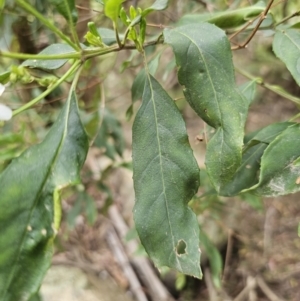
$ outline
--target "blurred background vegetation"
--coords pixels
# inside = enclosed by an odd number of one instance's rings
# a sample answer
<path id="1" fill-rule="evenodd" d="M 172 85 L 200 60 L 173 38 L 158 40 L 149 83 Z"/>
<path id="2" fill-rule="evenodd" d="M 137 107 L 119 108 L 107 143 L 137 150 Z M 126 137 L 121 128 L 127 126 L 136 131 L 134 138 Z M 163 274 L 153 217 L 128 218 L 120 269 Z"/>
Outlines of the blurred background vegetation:
<path id="1" fill-rule="evenodd" d="M 168 270 L 162 271 L 161 280 L 175 300 L 300 300 L 299 284 L 300 278 L 300 241 L 297 235 L 298 218 L 300 213 L 299 194 L 275 199 L 262 199 L 249 193 L 233 198 L 225 198 L 216 196 L 205 173 L 204 160 L 207 128 L 187 105 L 176 77 L 175 60 L 168 46 L 158 45 L 146 49 L 152 71 L 176 102 L 186 121 L 190 142 L 201 169 L 201 188 L 190 204 L 198 216 L 201 233 L 202 264 L 204 272 L 204 281 L 199 281 Z M 109 210 L 113 204 L 131 229 L 122 241 L 125 246 L 137 238 L 131 213 L 134 202 L 131 166 L 131 129 L 133 118 L 139 106 L 143 87 L 142 58 L 138 52 L 126 50 L 119 53 L 113 53 L 87 61 L 78 86 L 79 103 L 82 120 L 90 139 L 91 148 L 82 173 L 82 185 L 64 190 L 63 201 L 63 220 L 56 244 L 56 254 L 53 260 L 54 268 L 66 266 L 78 267 L 88 275 L 88 281 L 98 288 L 104 287 L 98 298 L 113 291 L 119 294 L 105 300 L 127 300 L 130 284 L 107 239 L 107 229 L 112 219 Z M 264 83 L 281 86 L 291 94 L 300 97 L 300 89 L 286 68 L 272 53 L 270 24 L 278 22 L 299 9 L 298 0 L 276 1 L 268 24 L 258 32 L 247 48 L 232 52 L 237 70 L 237 84 L 244 84 L 252 78 L 263 78 Z M 70 85 L 66 83 L 54 91 L 35 107 L 15 117 L 9 122 L 0 124 L 0 172 L 28 147 L 41 141 L 55 120 L 66 98 Z M 33 17 L 14 5 L 14 0 L 6 3 L 0 16 L 0 50 L 36 54 L 51 44 L 58 42 L 57 37 Z M 187 14 L 211 13 L 254 5 L 258 1 L 244 0 L 185 0 L 179 1 L 171 0 L 166 11 L 153 13 L 150 17 L 146 37 L 156 37 L 165 26 L 173 26 L 179 22 L 185 22 L 180 18 Z M 17 67 L 22 61 L 14 61 L 0 56 L 0 80 L 4 83 L 9 65 L 14 71 L 15 83 L 7 86 L 0 99 L 1 103 L 15 109 L 43 92 L 43 78 L 59 77 L 65 71 L 64 67 L 50 74 L 44 71 L 30 70 Z M 286 121 L 297 113 L 299 109 L 294 103 L 254 82 L 253 89 L 255 97 L 250 110 L 246 130 L 247 134 L 276 121 Z M 104 17 L 102 4 L 98 1 L 77 0 L 78 20 L 76 29 L 82 42 L 87 31 L 87 22 L 92 21 L 100 28 L 111 28 L 110 21 Z M 51 6 L 47 0 L 29 0 L 31 4 L 41 13 L 54 21 L 61 30 L 68 33 L 67 23 Z M 45 300 L 55 300 L 60 286 L 51 279 L 51 269 L 41 290 Z M 244 298 L 237 298 L 254 276 L 264 283 L 248 290 Z M 151 5 L 151 0 L 128 1 L 123 4 L 128 9 L 130 5 L 145 7 Z M 263 284 L 268 285 L 269 289 L 284 299 L 271 299 L 263 289 Z M 140 245 L 131 257 L 147 256 Z M 250 32 L 246 30 L 236 38 L 235 43 L 243 41 Z M 52 271 L 52 278 L 64 279 L 64 272 Z M 140 279 L 147 297 L 151 298 L 144 281 Z M 92 300 L 82 296 L 71 300 Z M 300 17 L 292 19 L 298 27 Z M 26 80 L 32 75 L 36 77 L 34 81 Z M 67 286 L 74 286 L 75 280 L 70 281 Z M 235 32 L 228 28 L 228 36 Z M 67 296 L 58 300 L 68 301 Z M 84 289 L 91 290 L 87 284 Z M 108 39 L 111 33 L 106 31 Z"/>

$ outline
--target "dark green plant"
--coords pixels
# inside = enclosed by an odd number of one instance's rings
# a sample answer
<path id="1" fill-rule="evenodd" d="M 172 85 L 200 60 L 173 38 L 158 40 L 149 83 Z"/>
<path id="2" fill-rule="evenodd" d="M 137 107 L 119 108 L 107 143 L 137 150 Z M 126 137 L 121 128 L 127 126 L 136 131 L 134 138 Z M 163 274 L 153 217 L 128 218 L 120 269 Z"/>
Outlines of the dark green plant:
<path id="1" fill-rule="evenodd" d="M 295 11 L 277 21 L 270 12 L 275 1 L 211 14 L 185 16 L 176 24 L 162 30 L 158 36 L 148 37 L 147 17 L 151 12 L 167 9 L 168 0 L 157 0 L 149 7 L 124 9 L 122 0 L 103 0 L 104 15 L 111 20 L 111 28 L 97 28 L 94 22 L 89 22 L 83 45 L 75 29 L 78 15 L 74 0 L 47 1 L 67 20 L 69 35 L 64 34 L 50 19 L 24 0 L 12 1 L 5 6 L 2 0 L 0 6 L 2 13 L 13 9 L 29 14 L 45 26 L 61 40 L 36 54 L 7 51 L 0 51 L 0 60 L 7 63 L 7 59 L 24 60 L 19 64 L 11 66 L 0 75 L 1 90 L 7 84 L 34 82 L 45 88 L 38 96 L 12 112 L 6 105 L 0 105 L 0 116 L 2 120 L 7 120 L 31 108 L 51 93 L 64 82 L 72 82 L 66 102 L 42 143 L 30 147 L 20 155 L 15 148 L 7 148 L 5 160 L 18 156 L 9 163 L 0 176 L 0 299 L 4 301 L 28 300 L 34 297 L 51 260 L 54 238 L 59 228 L 61 216 L 60 193 L 63 188 L 80 182 L 79 174 L 89 149 L 89 139 L 82 124 L 77 102 L 76 89 L 81 74 L 93 58 L 124 50 L 137 50 L 143 58 L 145 68 L 140 73 L 133 85 L 133 103 L 142 96 L 142 104 L 136 115 L 133 127 L 133 174 L 136 202 L 133 213 L 137 231 L 144 247 L 157 267 L 166 266 L 201 279 L 199 240 L 204 238 L 206 249 L 216 251 L 210 245 L 205 235 L 200 234 L 197 219 L 188 204 L 198 190 L 201 180 L 198 166 L 188 141 L 184 120 L 174 101 L 153 76 L 158 64 L 160 53 L 148 63 L 146 52 L 147 47 L 159 44 L 171 45 L 175 56 L 179 81 L 186 100 L 213 133 L 208 139 L 206 158 L 206 170 L 216 194 L 223 196 L 232 196 L 249 191 L 264 196 L 276 196 L 300 191 L 300 125 L 296 121 L 297 115 L 290 121 L 272 124 L 258 132 L 245 136 L 244 129 L 249 107 L 253 99 L 256 84 L 260 84 L 299 105 L 300 99 L 279 87 L 265 84 L 262 79 L 247 74 L 244 70 L 240 71 L 251 80 L 240 88 L 236 84 L 231 50 L 245 48 L 259 29 L 268 30 L 273 36 L 273 50 L 277 57 L 284 62 L 296 81 L 300 86 L 300 34 L 298 25 L 288 22 L 300 12 Z M 101 126 L 95 141 L 99 146 L 106 146 L 112 159 L 122 148 L 119 130 L 104 132 L 117 122 L 108 114 L 106 119 L 95 119 Z M 0 146 L 11 141 L 18 146 L 22 141 L 22 135 L 14 134 L 0 137 Z M 249 33 L 243 43 L 230 44 L 239 33 Z M 115 139 L 113 148 L 105 139 Z M 53 72 L 64 67 L 64 73 Z M 219 261 L 214 268 L 220 272 Z M 132 106 L 127 114 L 132 114 Z"/>

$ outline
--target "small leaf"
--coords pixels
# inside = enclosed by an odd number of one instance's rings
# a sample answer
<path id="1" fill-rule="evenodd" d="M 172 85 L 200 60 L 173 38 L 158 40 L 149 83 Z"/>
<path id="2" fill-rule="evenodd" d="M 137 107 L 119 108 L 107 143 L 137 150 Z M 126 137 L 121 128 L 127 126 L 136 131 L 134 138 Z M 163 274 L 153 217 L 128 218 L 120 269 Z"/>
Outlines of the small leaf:
<path id="1" fill-rule="evenodd" d="M 294 124 L 290 122 L 285 122 L 283 123 L 276 123 L 266 127 L 255 133 L 250 140 L 246 135 L 245 140 L 247 141 L 243 151 L 242 162 L 231 181 L 222 187 L 220 194 L 226 196 L 232 196 L 236 195 L 242 191 L 249 188 L 258 183 L 258 172 L 260 168 L 260 164 L 261 158 L 269 143 L 270 143 L 281 133 L 290 126 Z"/>
<path id="2" fill-rule="evenodd" d="M 295 125 L 295 123 L 291 122 L 282 122 L 280 123 L 275 123 L 268 126 L 254 133 L 254 135 L 250 134 L 245 137 L 245 140 L 246 144 L 244 148 L 244 152 L 250 147 L 260 142 L 267 144 L 271 143 L 276 137 L 289 127 L 293 125 Z M 247 137 L 251 137 L 250 139 Z"/>
<path id="3" fill-rule="evenodd" d="M 75 4 L 75 0 L 49 0 L 50 3 L 55 6 L 58 12 L 69 22 L 74 25 L 77 22 L 78 16 L 77 10 Z"/>
<path id="4" fill-rule="evenodd" d="M 139 39 L 140 44 L 143 45 L 145 40 L 146 30 L 147 23 L 146 22 L 145 18 L 142 18 L 140 22 L 140 26 Z"/>
<path id="5" fill-rule="evenodd" d="M 196 217 L 187 204 L 197 191 L 199 184 L 199 169 L 189 144 L 184 122 L 180 113 L 174 102 L 153 77 L 149 73 L 146 80 L 142 103 L 134 122 L 133 129 L 133 175 L 136 203 L 133 211 L 136 228 L 142 243 L 150 257 L 158 267 L 167 266 L 176 269 L 182 273 L 201 278 L 199 243 L 199 229 Z"/>
<path id="6" fill-rule="evenodd" d="M 156 0 L 150 7 L 145 9 L 142 13 L 143 18 L 144 17 L 150 13 L 150 12 L 154 11 L 158 11 L 166 9 L 168 6 L 168 4 L 169 0 Z"/>
<path id="7" fill-rule="evenodd" d="M 251 188 L 251 190 L 255 189 L 255 192 L 264 196 L 272 196 L 285 195 L 290 193 L 294 193 L 300 190 L 300 166 L 299 162 L 300 154 L 300 124 L 296 124 L 289 127 L 285 130 L 273 140 L 263 154 L 261 161 L 261 168 L 259 180 L 259 183 Z"/>
<path id="8" fill-rule="evenodd" d="M 0 84 L 5 84 L 9 82 L 10 75 L 11 73 L 10 71 L 6 71 L 6 72 L 0 74 Z"/>
<path id="9" fill-rule="evenodd" d="M 284 62 L 290 72 L 298 84 L 300 86 L 300 34 L 299 30 L 293 29 L 288 29 L 284 30 L 277 30 L 273 42 L 273 50 L 277 57 Z"/>
<path id="10" fill-rule="evenodd" d="M 165 42 L 171 45 L 175 54 L 176 62 L 178 69 L 178 79 L 183 88 L 184 95 L 191 106 L 202 119 L 209 125 L 216 129 L 215 133 L 208 143 L 205 163 L 207 168 L 207 171 L 215 189 L 219 192 L 222 186 L 227 184 L 232 178 L 241 163 L 245 121 L 248 109 L 248 102 L 241 92 L 236 88 L 235 81 L 230 44 L 224 32 L 214 25 L 206 23 L 188 25 L 177 28 L 164 30 L 164 36 Z"/>
<path id="11" fill-rule="evenodd" d="M 22 63 L 22 66 L 33 68 L 37 68 L 45 70 L 54 70 L 59 68 L 63 66 L 68 60 L 68 58 L 64 59 L 44 60 L 31 59 L 27 60 Z M 60 54 L 72 54 L 76 53 L 74 49 L 70 46 L 67 44 L 52 44 L 40 52 L 39 54 L 47 55 Z"/>
<path id="12" fill-rule="evenodd" d="M 97 30 L 102 39 L 103 43 L 109 46 L 117 42 L 116 39 L 116 35 L 114 30 L 107 28 L 98 28 Z M 119 34 L 120 39 L 123 39 L 124 35 L 123 34 Z"/>
<path id="13" fill-rule="evenodd" d="M 194 14 L 189 14 L 185 15 L 179 20 L 178 25 L 182 26 L 183 25 L 194 23 L 201 23 L 206 22 L 214 24 L 219 27 L 224 29 L 238 27 L 246 23 L 252 18 L 256 17 L 260 14 L 265 10 L 265 4 L 262 2 L 257 3 L 257 4 L 243 8 L 221 12 L 212 13 Z"/>
<path id="14" fill-rule="evenodd" d="M 116 23 L 118 19 L 120 10 L 121 8 L 121 4 L 125 1 L 123 0 L 104 0 L 104 9 L 105 15 L 109 18 L 114 22 Z"/>
<path id="15" fill-rule="evenodd" d="M 53 250 L 53 240 L 57 231 L 60 215 L 59 190 L 68 185 L 79 182 L 79 172 L 84 162 L 88 147 L 88 141 L 79 117 L 75 92 L 71 89 L 68 100 L 55 123 L 42 143 L 29 148 L 19 157 L 13 160 L 0 177 L 1 204 L 0 217 L 0 227 L 1 231 L 0 240 L 1 251 L 0 256 L 0 299 L 6 301 L 27 300 L 38 291 L 44 275 L 50 264 Z"/>

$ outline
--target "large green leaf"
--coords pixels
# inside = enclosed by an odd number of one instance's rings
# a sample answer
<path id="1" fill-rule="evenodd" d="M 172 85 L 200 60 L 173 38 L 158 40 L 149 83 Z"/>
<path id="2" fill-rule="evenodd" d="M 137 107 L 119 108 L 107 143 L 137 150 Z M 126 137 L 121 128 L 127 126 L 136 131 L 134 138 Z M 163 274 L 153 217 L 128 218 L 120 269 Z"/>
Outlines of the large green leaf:
<path id="1" fill-rule="evenodd" d="M 45 70 L 54 70 L 59 68 L 63 66 L 68 60 L 68 58 L 64 59 L 59 59 L 45 60 L 29 59 L 23 62 L 22 66 L 33 68 L 37 68 Z M 40 52 L 39 54 L 43 55 L 64 54 L 73 54 L 76 52 L 75 51 L 72 47 L 67 44 L 52 44 Z"/>
<path id="2" fill-rule="evenodd" d="M 206 22 L 214 24 L 219 27 L 224 29 L 229 28 L 237 27 L 242 25 L 249 21 L 250 19 L 255 17 L 262 13 L 265 9 L 265 5 L 262 1 L 254 5 L 234 10 L 230 10 L 222 12 L 211 13 L 195 14 L 189 14 L 185 15 L 179 20 L 178 25 L 184 25 L 194 23 L 199 23 Z"/>
<path id="3" fill-rule="evenodd" d="M 265 196 L 274 196 L 283 195 L 296 192 L 300 190 L 300 124 L 296 124 L 289 127 L 285 130 L 273 140 L 263 154 L 261 161 L 261 168 L 259 180 L 259 183 L 251 188 L 251 190 L 255 189 L 258 194 Z"/>
<path id="4" fill-rule="evenodd" d="M 216 190 L 220 191 L 221 187 L 230 181 L 239 166 L 241 162 L 245 120 L 248 108 L 248 101 L 236 87 L 230 45 L 225 33 L 221 29 L 211 24 L 204 23 L 198 24 L 188 25 L 172 29 L 165 29 L 164 34 L 165 42 L 172 46 L 174 51 L 178 68 L 178 79 L 183 88 L 184 95 L 191 106 L 204 121 L 217 130 L 210 140 L 207 146 L 206 163 L 207 171 Z"/>
<path id="5" fill-rule="evenodd" d="M 300 86 L 300 31 L 296 29 L 287 29 L 283 30 L 277 30 L 273 42 L 273 50 L 278 58 L 282 60 L 286 65 L 288 69 L 298 84 Z"/>
<path id="6" fill-rule="evenodd" d="M 184 122 L 180 113 L 172 99 L 149 73 L 146 82 L 141 106 L 137 114 L 133 127 L 133 176 L 136 199 L 134 210 L 134 216 L 136 227 L 143 245 L 157 267 L 168 266 L 186 274 L 201 278 L 199 243 L 199 228 L 196 217 L 187 204 L 197 191 L 199 184 L 199 169 L 189 144 Z"/>
<path id="7" fill-rule="evenodd" d="M 28 300 L 38 289 L 43 277 L 51 262 L 53 240 L 57 231 L 60 220 L 60 211 L 59 190 L 68 185 L 79 182 L 79 172 L 85 159 L 88 147 L 88 140 L 79 118 L 75 92 L 72 90 L 66 103 L 58 118 L 43 142 L 30 148 L 12 162 L 0 176 L 0 203 L 1 207 L 0 214 L 0 300 L 5 301 Z"/>
<path id="8" fill-rule="evenodd" d="M 235 174 L 233 178 L 229 183 L 224 186 L 220 192 L 221 195 L 230 196 L 235 195 L 239 193 L 243 190 L 249 188 L 258 183 L 258 174 L 260 167 L 261 158 L 265 150 L 270 143 L 280 134 L 286 129 L 290 126 L 294 124 L 290 122 L 285 122 L 281 123 L 275 123 L 268 126 L 256 132 L 254 135 L 250 134 L 245 137 L 245 145 L 242 158 L 242 162 Z"/>
<path id="9" fill-rule="evenodd" d="M 49 0 L 51 4 L 53 4 L 56 8 L 59 13 L 69 22 L 74 25 L 77 22 L 78 16 L 77 10 L 75 4 L 75 0 Z"/>

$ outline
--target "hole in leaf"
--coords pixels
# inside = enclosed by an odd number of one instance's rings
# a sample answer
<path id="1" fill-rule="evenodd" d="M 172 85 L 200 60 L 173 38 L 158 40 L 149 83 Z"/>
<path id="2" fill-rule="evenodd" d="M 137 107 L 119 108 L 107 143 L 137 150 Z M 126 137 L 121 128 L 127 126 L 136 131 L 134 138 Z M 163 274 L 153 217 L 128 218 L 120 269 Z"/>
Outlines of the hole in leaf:
<path id="1" fill-rule="evenodd" d="M 177 255 L 180 255 L 178 256 L 186 254 L 186 244 L 184 240 L 179 240 L 176 247 L 176 251 Z"/>

